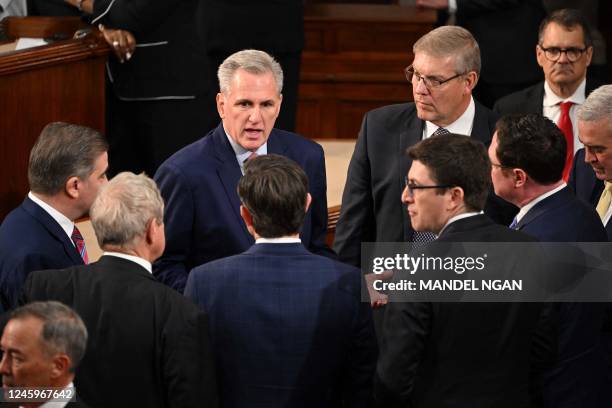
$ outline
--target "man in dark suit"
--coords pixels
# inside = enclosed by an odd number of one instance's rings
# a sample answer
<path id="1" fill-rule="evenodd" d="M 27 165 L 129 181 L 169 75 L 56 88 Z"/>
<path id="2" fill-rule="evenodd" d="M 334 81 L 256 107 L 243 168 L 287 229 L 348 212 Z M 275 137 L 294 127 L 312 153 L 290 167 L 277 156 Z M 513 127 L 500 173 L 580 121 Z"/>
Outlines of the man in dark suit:
<path id="1" fill-rule="evenodd" d="M 533 47 L 537 42 L 538 26 L 547 13 L 541 0 L 498 0 L 494 1 L 472 0 L 416 0 L 417 6 L 438 9 L 438 24 L 446 24 L 450 14 L 455 24 L 469 30 L 479 44 L 482 57 L 482 67 L 481 76 L 474 92 L 475 97 L 490 109 L 498 98 L 531 85 L 541 80 L 542 74 L 532 57 Z"/>
<path id="2" fill-rule="evenodd" d="M 164 283 L 182 292 L 189 272 L 192 268 L 212 260 L 240 253 L 249 248 L 254 242 L 239 214 L 240 204 L 236 189 L 245 162 L 250 156 L 274 153 L 289 157 L 300 165 L 308 176 L 312 204 L 299 235 L 308 250 L 322 254 L 332 254 L 325 244 L 327 218 L 326 181 L 324 156 L 321 146 L 298 135 L 272 128 L 281 108 L 282 69 L 274 59 L 262 51 L 245 50 L 228 57 L 219 69 L 219 82 L 221 91 L 217 96 L 217 105 L 222 123 L 205 137 L 176 153 L 162 165 L 155 176 L 167 205 L 165 220 L 167 228 L 168 244 L 164 254 L 154 267 L 156 277 Z"/>
<path id="3" fill-rule="evenodd" d="M 121 173 L 111 180 L 98 196 L 91 209 L 91 221 L 101 247 L 105 252 L 99 261 L 90 265 L 73 267 L 61 270 L 40 271 L 32 273 L 24 285 L 24 302 L 35 300 L 57 300 L 71 306 L 79 313 L 88 329 L 89 337 L 87 350 L 76 374 L 76 384 L 80 394 L 93 407 L 167 407 L 216 406 L 216 387 L 206 317 L 193 304 L 171 289 L 156 281 L 151 272 L 151 264 L 164 250 L 163 201 L 154 182 L 143 174 Z"/>
<path id="4" fill-rule="evenodd" d="M 43 406 L 57 406 L 64 401 L 68 408 L 86 407 L 77 394 L 73 383 L 75 370 L 85 353 L 88 334 L 84 324 L 79 315 L 68 307 L 58 302 L 35 302 L 18 308 L 12 311 L 3 332 L 0 347 L 2 354 L 0 365 L 4 395 L 3 402 L 17 402 L 21 394 L 18 388 L 46 390 L 56 389 L 48 395 L 35 398 L 31 396 L 19 405 L 28 408 Z"/>
<path id="5" fill-rule="evenodd" d="M 13 308 L 16 304 L 21 287 L 28 274 L 34 270 L 66 267 L 86 263 L 87 255 L 83 237 L 73 221 L 87 214 L 100 186 L 106 182 L 106 171 L 108 166 L 107 143 L 99 132 L 85 127 L 58 122 L 46 125 L 31 151 L 28 170 L 28 177 L 31 190 L 21 205 L 9 213 L 0 227 L 0 294 L 1 306 L 5 311 Z"/>
<path id="6" fill-rule="evenodd" d="M 568 179 L 574 154 L 581 146 L 576 118 L 576 110 L 599 84 L 595 81 L 587 79 L 587 69 L 591 62 L 593 52 L 592 39 L 587 21 L 578 10 L 562 9 L 554 12 L 541 23 L 539 37 L 539 43 L 536 47 L 536 55 L 538 63 L 543 69 L 545 81 L 499 99 L 494 107 L 494 111 L 500 114 L 523 113 L 536 113 L 544 115 L 556 123 L 564 131 L 568 147 L 564 175 L 564 180 Z"/>
<path id="7" fill-rule="evenodd" d="M 204 45 L 198 33 L 197 10 L 200 2 L 196 0 L 174 0 L 153 2 L 146 0 L 65 0 L 75 9 L 82 12 L 90 22 L 101 29 L 107 42 L 114 52 L 107 64 L 106 121 L 106 132 L 110 145 L 110 175 L 121 171 L 144 172 L 152 176 L 162 162 L 182 147 L 196 140 L 215 125 L 216 121 L 209 121 L 203 113 L 209 105 L 210 92 L 209 85 L 215 76 L 208 63 Z"/>
<path id="8" fill-rule="evenodd" d="M 569 182 L 570 187 L 575 191 L 578 197 L 595 207 L 606 229 L 608 240 L 612 240 L 612 206 L 609 201 L 612 193 L 612 85 L 607 85 L 599 88 L 592 93 L 578 111 L 578 126 L 580 130 L 580 138 L 585 147 L 577 152 Z"/>
<path id="9" fill-rule="evenodd" d="M 497 124 L 497 129 L 489 149 L 489 157 L 493 166 L 491 174 L 496 193 L 521 208 L 511 227 L 529 234 L 544 242 L 606 242 L 607 238 L 602 222 L 593 208 L 578 199 L 562 180 L 563 167 L 565 162 L 566 146 L 564 135 L 553 122 L 539 114 L 504 116 Z M 559 316 L 560 325 L 559 340 L 559 354 L 556 364 L 543 374 L 543 401 L 545 407 L 555 407 L 610 406 L 610 401 L 606 395 L 611 384 L 606 383 L 606 367 L 601 343 L 605 303 L 560 303 L 555 306 Z"/>
<path id="10" fill-rule="evenodd" d="M 276 128 L 294 132 L 296 123 L 297 103 L 301 56 L 304 45 L 303 0 L 260 0 L 256 2 L 249 0 L 200 0 L 198 22 L 203 34 L 203 39 L 211 67 L 217 68 L 230 54 L 249 48 L 262 50 L 273 56 L 281 65 L 283 72 L 283 107 L 276 122 Z M 210 112 L 202 113 L 212 115 L 217 120 L 215 107 L 211 106 Z M 219 92 L 218 85 L 211 81 L 211 88 Z M 253 26 L 253 20 L 258 23 Z"/>
<path id="11" fill-rule="evenodd" d="M 361 261 L 361 243 L 377 241 L 392 242 L 409 242 L 421 240 L 420 234 L 415 235 L 408 216 L 399 199 L 410 163 L 405 158 L 405 149 L 435 134 L 447 132 L 470 135 L 488 145 L 494 130 L 496 116 L 472 98 L 471 93 L 477 82 L 480 69 L 480 57 L 478 45 L 468 31 L 459 27 L 445 26 L 431 31 L 416 42 L 413 48 L 415 56 L 413 64 L 406 69 L 407 79 L 412 83 L 415 102 L 382 107 L 366 113 L 349 168 L 342 199 L 341 212 L 336 231 L 334 247 L 342 261 L 358 266 Z M 504 206 L 500 199 L 491 197 L 486 211 L 497 220 L 509 223 L 515 211 Z"/>
<path id="12" fill-rule="evenodd" d="M 524 407 L 529 406 L 528 375 L 530 368 L 530 351 L 541 357 L 543 350 L 532 349 L 533 333 L 538 324 L 541 306 L 535 303 L 450 303 L 396 302 L 392 301 L 387 305 L 380 353 L 375 380 L 375 399 L 379 407 Z M 490 165 L 484 144 L 466 136 L 448 134 L 431 137 L 409 148 L 408 153 L 412 161 L 402 198 L 415 230 L 435 232 L 440 242 L 530 242 L 533 238 L 495 223 L 482 213 L 490 187 Z"/>
<path id="13" fill-rule="evenodd" d="M 240 212 L 248 230 L 257 242 L 244 253 L 199 266 L 190 273 L 185 294 L 210 314 L 211 335 L 216 353 L 222 405 L 226 407 L 368 407 L 371 399 L 371 384 L 376 358 L 376 345 L 369 303 L 361 301 L 361 274 L 358 269 L 308 252 L 299 239 L 299 231 L 312 198 L 308 191 L 308 178 L 298 164 L 287 158 L 275 154 L 256 158 L 246 164 L 244 176 L 237 185 L 241 203 Z"/>

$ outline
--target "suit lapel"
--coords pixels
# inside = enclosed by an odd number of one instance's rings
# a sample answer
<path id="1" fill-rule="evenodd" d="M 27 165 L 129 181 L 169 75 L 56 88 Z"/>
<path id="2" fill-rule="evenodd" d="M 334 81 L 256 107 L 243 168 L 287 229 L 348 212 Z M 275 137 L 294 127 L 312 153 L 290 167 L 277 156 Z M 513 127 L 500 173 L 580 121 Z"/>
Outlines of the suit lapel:
<path id="1" fill-rule="evenodd" d="M 568 201 L 572 197 L 568 197 L 569 192 L 566 187 L 558 192 L 537 203 L 534 207 L 529 210 L 525 215 L 518 223 L 516 229 L 521 230 L 525 226 L 532 222 L 541 216 L 549 211 L 562 205 Z"/>
<path id="2" fill-rule="evenodd" d="M 25 211 L 40 223 L 49 233 L 52 236 L 57 240 L 62 243 L 65 253 L 76 265 L 83 264 L 83 260 L 70 239 L 66 234 L 66 233 L 56 221 L 42 208 L 27 197 L 26 198 L 22 205 Z"/>
<path id="3" fill-rule="evenodd" d="M 233 213 L 237 222 L 247 239 L 249 239 L 250 235 L 240 215 L 239 206 L 240 208 L 240 201 L 236 190 L 239 180 L 242 176 L 242 174 L 233 150 L 226 136 L 222 125 L 219 125 L 211 136 L 212 138 L 215 153 L 218 163 L 216 170 L 219 179 L 222 185 Z"/>
<path id="4" fill-rule="evenodd" d="M 418 118 L 415 106 L 413 112 L 407 112 L 406 126 L 401 129 L 399 136 L 398 156 L 399 170 L 399 177 L 397 181 L 400 187 L 399 189 L 401 193 L 404 188 L 404 181 L 412 163 L 411 159 L 406 154 L 406 149 L 422 140 L 423 135 L 424 121 Z M 403 226 L 404 242 L 412 241 L 413 232 L 407 211 L 402 211 Z"/>
<path id="5" fill-rule="evenodd" d="M 282 139 L 274 128 L 271 133 L 267 142 L 267 149 L 268 153 L 276 154 L 280 155 L 287 156 L 288 146 L 285 144 L 283 139 Z"/>
<path id="6" fill-rule="evenodd" d="M 480 102 L 475 101 L 475 114 L 472 128 L 471 137 L 482 142 L 487 146 L 490 144 L 492 137 L 493 131 L 490 127 L 487 113 L 487 109 L 479 103 Z"/>
<path id="7" fill-rule="evenodd" d="M 524 112 L 531 112 L 541 114 L 543 114 L 544 85 L 544 82 L 540 82 L 533 87 L 531 91 L 527 94 L 528 98 L 524 101 L 525 105 Z"/>

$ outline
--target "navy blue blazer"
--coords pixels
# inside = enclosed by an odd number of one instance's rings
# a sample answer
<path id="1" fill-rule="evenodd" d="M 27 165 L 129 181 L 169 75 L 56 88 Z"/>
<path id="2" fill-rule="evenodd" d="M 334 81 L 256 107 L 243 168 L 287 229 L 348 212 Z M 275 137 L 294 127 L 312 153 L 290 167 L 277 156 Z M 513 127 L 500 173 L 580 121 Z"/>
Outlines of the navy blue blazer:
<path id="1" fill-rule="evenodd" d="M 596 177 L 591 165 L 585 162 L 585 154 L 584 147 L 576 152 L 569 178 L 568 185 L 575 193 L 577 197 L 595 208 L 603 191 L 604 183 Z M 608 222 L 605 227 L 608 239 L 608 241 L 612 241 L 612 222 Z"/>
<path id="2" fill-rule="evenodd" d="M 376 343 L 369 302 L 360 302 L 361 274 L 358 269 L 309 252 L 300 244 L 275 244 L 263 243 L 254 245 L 242 254 L 212 262 L 195 268 L 189 276 L 185 294 L 209 314 L 210 331 L 217 364 L 217 377 L 221 392 L 221 406 L 228 408 L 246 407 L 362 407 L 369 406 L 372 380 L 377 356 Z"/>
<path id="3" fill-rule="evenodd" d="M 254 242 L 239 214 L 240 201 L 237 192 L 237 185 L 242 174 L 233 150 L 225 134 L 224 128 L 220 125 L 205 137 L 182 149 L 162 164 L 155 176 L 166 204 L 165 215 L 166 248 L 164 254 L 154 265 L 154 274 L 162 282 L 182 292 L 189 272 L 192 268 L 213 260 L 241 253 L 250 247 Z M 307 174 L 312 202 L 311 207 L 306 216 L 300 235 L 308 250 L 325 255 L 333 253 L 325 245 L 327 221 L 326 175 L 323 149 L 316 143 L 289 132 L 273 129 L 268 140 L 268 153 L 280 154 L 297 162 Z"/>
<path id="4" fill-rule="evenodd" d="M 24 281 L 30 272 L 37 270 L 66 268 L 71 266 L 82 265 L 83 261 L 71 240 L 57 222 L 41 207 L 26 197 L 22 204 L 8 214 L 0 227 L 0 299 L 3 310 L 7 311 L 15 307 Z"/>
<path id="5" fill-rule="evenodd" d="M 609 406 L 605 401 L 609 401 L 608 390 L 610 385 L 606 383 L 606 368 L 604 362 L 604 351 L 601 345 L 606 303 L 561 303 L 556 305 L 559 316 L 559 341 L 558 360 L 555 366 L 545 372 L 543 382 L 543 394 L 545 406 L 556 407 Z M 569 188 L 565 188 L 537 203 L 521 220 L 517 225 L 517 229 L 533 236 L 544 242 L 607 242 L 606 233 L 598 215 L 592 207 L 577 198 Z"/>

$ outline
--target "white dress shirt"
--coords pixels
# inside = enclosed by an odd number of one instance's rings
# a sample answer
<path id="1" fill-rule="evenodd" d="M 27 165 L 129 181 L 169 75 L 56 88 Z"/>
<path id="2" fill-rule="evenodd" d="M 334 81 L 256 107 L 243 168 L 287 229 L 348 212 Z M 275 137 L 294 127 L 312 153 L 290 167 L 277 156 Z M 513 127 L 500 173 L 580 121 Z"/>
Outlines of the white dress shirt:
<path id="1" fill-rule="evenodd" d="M 454 122 L 444 128 L 452 133 L 470 136 L 472 131 L 475 114 L 475 102 L 471 96 L 469 105 L 462 115 Z M 431 137 L 434 132 L 440 128 L 431 122 L 426 121 L 423 133 L 423 140 Z"/>
<path id="2" fill-rule="evenodd" d="M 232 139 L 224 128 L 224 131 L 228 140 L 229 141 L 234 152 L 242 174 L 244 174 L 244 163 L 253 152 L 249 150 L 247 150 Z M 254 152 L 258 155 L 267 155 L 267 141 Z"/>

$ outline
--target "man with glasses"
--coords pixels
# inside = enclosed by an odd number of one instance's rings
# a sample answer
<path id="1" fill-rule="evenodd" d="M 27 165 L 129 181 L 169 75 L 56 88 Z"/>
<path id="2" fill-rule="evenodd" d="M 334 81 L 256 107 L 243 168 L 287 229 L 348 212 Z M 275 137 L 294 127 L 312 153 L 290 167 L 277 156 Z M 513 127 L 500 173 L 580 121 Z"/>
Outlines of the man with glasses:
<path id="1" fill-rule="evenodd" d="M 529 407 L 528 380 L 531 362 L 548 358 L 549 331 L 541 330 L 539 318 L 542 305 L 537 303 L 396 302 L 387 304 L 379 356 L 374 383 L 376 407 Z M 415 231 L 429 231 L 438 234 L 438 242 L 530 242 L 532 238 L 523 233 L 495 223 L 482 213 L 490 187 L 490 166 L 485 146 L 472 138 L 452 133 L 424 140 L 408 149 L 408 154 L 412 162 L 401 199 Z M 542 342 L 534 342 L 536 332 L 544 337 Z"/>
<path id="2" fill-rule="evenodd" d="M 433 239 L 432 234 L 415 234 L 410 221 L 399 200 L 410 162 L 406 160 L 404 154 L 407 148 L 431 136 L 450 132 L 468 135 L 487 144 L 493 133 L 496 117 L 492 112 L 473 99 L 472 92 L 478 80 L 480 69 L 480 51 L 477 43 L 468 31 L 456 26 L 444 26 L 429 32 L 414 44 L 414 61 L 406 70 L 406 77 L 412 84 L 414 102 L 387 106 L 370 111 L 365 116 L 350 164 L 342 201 L 341 214 L 337 226 L 334 248 L 342 261 L 359 266 L 361 259 L 361 243 L 375 241 L 398 242 L 424 242 Z M 514 214 L 498 201 L 489 200 L 487 212 L 501 222 L 510 222 Z"/>
<path id="3" fill-rule="evenodd" d="M 544 71 L 545 81 L 500 99 L 495 105 L 494 111 L 501 114 L 518 113 L 541 113 L 556 123 L 563 132 L 568 146 L 563 176 L 567 182 L 574 153 L 582 146 L 575 116 L 577 107 L 583 103 L 590 92 L 600 85 L 586 78 L 587 68 L 591 62 L 593 51 L 591 35 L 587 20 L 578 10 L 562 9 L 554 12 L 541 23 L 539 34 L 539 42 L 536 48 L 537 61 Z"/>

